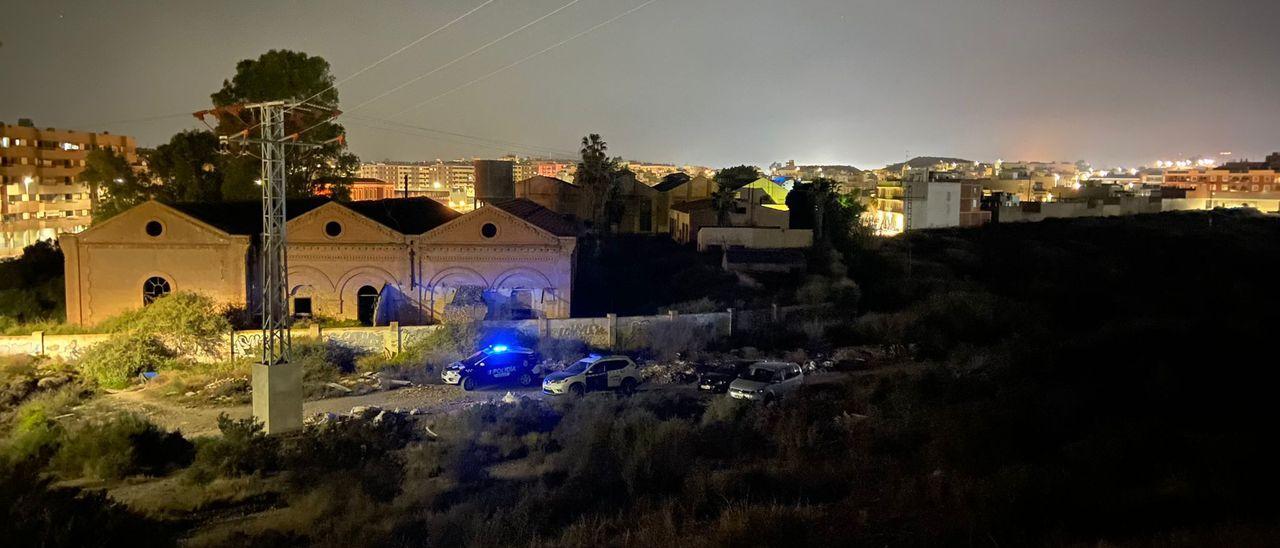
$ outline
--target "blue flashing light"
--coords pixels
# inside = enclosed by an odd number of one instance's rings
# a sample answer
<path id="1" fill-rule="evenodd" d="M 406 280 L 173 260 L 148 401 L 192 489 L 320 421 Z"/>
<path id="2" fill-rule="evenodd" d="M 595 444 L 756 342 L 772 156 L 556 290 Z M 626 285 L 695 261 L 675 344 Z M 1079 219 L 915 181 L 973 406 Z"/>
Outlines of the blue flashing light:
<path id="1" fill-rule="evenodd" d="M 507 345 L 494 345 L 491 347 L 494 352 L 499 352 L 497 353 L 505 352 L 509 349 Z"/>

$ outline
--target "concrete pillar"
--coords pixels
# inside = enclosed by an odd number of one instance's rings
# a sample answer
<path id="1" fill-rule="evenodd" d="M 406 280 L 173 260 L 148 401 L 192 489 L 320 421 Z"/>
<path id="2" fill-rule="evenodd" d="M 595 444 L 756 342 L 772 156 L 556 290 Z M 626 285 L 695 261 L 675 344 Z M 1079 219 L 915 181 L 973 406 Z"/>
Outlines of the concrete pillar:
<path id="1" fill-rule="evenodd" d="M 301 365 L 297 363 L 266 365 L 260 363 L 252 365 L 252 410 L 254 418 L 263 423 L 265 433 L 276 434 L 302 429 L 303 403 L 302 381 L 303 373 Z"/>
<path id="2" fill-rule="evenodd" d="M 677 318 L 679 314 L 678 311 L 677 311 L 673 309 L 669 309 L 667 312 L 668 319 L 673 321 Z"/>
<path id="3" fill-rule="evenodd" d="M 772 322 L 776 323 L 780 322 L 780 312 L 779 307 L 775 302 L 771 306 L 771 312 Z"/>
<path id="4" fill-rule="evenodd" d="M 728 328 L 727 335 L 732 336 L 734 332 L 735 324 L 735 309 L 731 307 L 727 309 L 728 319 Z"/>
<path id="5" fill-rule="evenodd" d="M 392 348 L 394 350 L 394 354 L 399 354 L 402 350 L 400 325 L 398 321 L 392 321 L 389 325 L 389 329 L 394 339 L 394 344 Z"/>
<path id="6" fill-rule="evenodd" d="M 312 323 L 308 329 L 309 333 L 309 336 L 318 342 L 321 340 L 322 333 L 321 332 L 321 327 L 319 323 Z"/>
<path id="7" fill-rule="evenodd" d="M 32 333 L 32 343 L 34 347 L 36 355 L 45 355 L 44 332 L 42 331 L 37 331 Z"/>
<path id="8" fill-rule="evenodd" d="M 607 336 L 608 348 L 611 350 L 615 349 L 617 342 L 617 315 L 614 313 L 608 313 L 606 317 L 607 321 Z"/>

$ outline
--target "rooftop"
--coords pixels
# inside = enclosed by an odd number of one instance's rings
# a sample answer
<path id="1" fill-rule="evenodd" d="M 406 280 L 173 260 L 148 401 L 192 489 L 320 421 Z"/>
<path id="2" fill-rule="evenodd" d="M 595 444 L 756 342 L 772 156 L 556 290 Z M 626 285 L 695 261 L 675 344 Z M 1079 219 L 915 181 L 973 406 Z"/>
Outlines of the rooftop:
<path id="1" fill-rule="evenodd" d="M 339 202 L 339 204 L 389 228 L 406 235 L 422 234 L 461 215 L 438 202 L 427 198 L 398 198 L 355 202 Z M 260 201 L 240 201 L 236 202 L 194 202 L 169 204 L 174 208 L 231 234 L 246 235 L 256 235 L 262 232 L 262 207 Z M 329 198 L 310 197 L 290 199 L 286 201 L 286 217 L 290 220 L 333 201 Z"/>

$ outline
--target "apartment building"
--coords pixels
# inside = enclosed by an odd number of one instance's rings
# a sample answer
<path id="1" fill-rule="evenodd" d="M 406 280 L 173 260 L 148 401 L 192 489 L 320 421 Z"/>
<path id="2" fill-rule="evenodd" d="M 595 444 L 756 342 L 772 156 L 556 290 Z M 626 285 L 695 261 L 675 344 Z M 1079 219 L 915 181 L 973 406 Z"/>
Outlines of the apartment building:
<path id="1" fill-rule="evenodd" d="M 120 153 L 133 165 L 140 166 L 134 138 L 127 136 L 49 128 L 39 129 L 27 120 L 20 120 L 18 125 L 0 124 L 0 258 L 20 255 L 23 248 L 42 240 L 54 240 L 61 233 L 78 233 L 89 226 L 95 198 L 86 184 L 79 180 L 89 151 L 103 149 Z"/>
<path id="2" fill-rule="evenodd" d="M 990 222 L 990 212 L 981 209 L 982 184 L 975 180 L 962 180 L 953 172 L 917 171 L 913 170 L 908 172 L 905 180 L 884 182 L 879 185 L 868 215 L 877 234 L 887 236 L 899 234 L 907 230 L 948 227 L 977 226 Z"/>
<path id="3" fill-rule="evenodd" d="M 1210 209 L 1218 207 L 1250 207 L 1267 212 L 1280 212 L 1280 152 L 1269 155 L 1263 162 L 1233 162 L 1214 167 L 1198 168 L 1170 168 L 1165 170 L 1162 182 L 1164 186 L 1186 190 L 1187 206 L 1193 209 Z"/>

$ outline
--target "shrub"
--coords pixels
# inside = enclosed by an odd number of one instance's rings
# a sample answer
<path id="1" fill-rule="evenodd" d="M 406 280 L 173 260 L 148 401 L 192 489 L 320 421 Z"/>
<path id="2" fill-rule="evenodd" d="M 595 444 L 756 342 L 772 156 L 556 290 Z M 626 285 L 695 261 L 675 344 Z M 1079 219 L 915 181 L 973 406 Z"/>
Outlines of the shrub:
<path id="1" fill-rule="evenodd" d="M 166 432 L 144 418 L 133 414 L 119 414 L 104 420 L 94 421 L 64 431 L 59 449 L 50 465 L 66 477 L 86 476 L 101 479 L 117 479 L 136 474 L 157 475 L 191 463 L 194 453 L 194 446 L 177 432 Z"/>
<path id="2" fill-rule="evenodd" d="M 159 371 L 173 362 L 174 354 L 155 337 L 141 333 L 126 333 L 113 336 L 108 340 L 93 346 L 86 350 L 79 364 L 82 374 L 104 388 L 118 389 L 126 387 L 143 371 Z"/>
<path id="3" fill-rule="evenodd" d="M 158 299 L 149 305 L 122 314 L 100 323 L 99 329 L 112 332 L 132 333 L 152 336 L 175 353 L 188 356 L 203 353 L 207 355 L 220 355 L 223 338 L 231 331 L 231 324 L 223 314 L 217 311 L 223 308 L 207 296 L 189 292 L 177 292 Z"/>
<path id="4" fill-rule="evenodd" d="M 262 423 L 253 418 L 233 420 L 224 413 L 219 415 L 218 422 L 221 437 L 197 439 L 194 461 L 188 472 L 195 481 L 205 483 L 217 477 L 232 477 L 274 470 L 278 467 L 280 448 L 278 438 L 265 436 Z"/>
<path id="5" fill-rule="evenodd" d="M 134 513 L 107 497 L 104 493 L 52 486 L 53 478 L 41 472 L 39 463 L 30 461 L 0 464 L 0 537 L 8 546 L 104 546 L 127 543 L 138 546 L 168 546 L 174 543 L 174 532 L 168 525 Z"/>
<path id="6" fill-rule="evenodd" d="M 291 362 L 300 364 L 304 375 L 304 382 L 311 383 L 321 383 L 335 381 L 341 374 L 355 372 L 359 353 L 350 347 L 330 341 L 319 342 L 315 341 L 309 341 L 301 344 L 297 344 L 292 347 Z"/>

